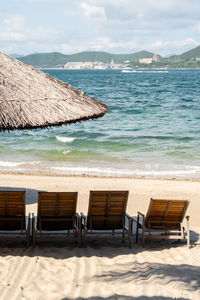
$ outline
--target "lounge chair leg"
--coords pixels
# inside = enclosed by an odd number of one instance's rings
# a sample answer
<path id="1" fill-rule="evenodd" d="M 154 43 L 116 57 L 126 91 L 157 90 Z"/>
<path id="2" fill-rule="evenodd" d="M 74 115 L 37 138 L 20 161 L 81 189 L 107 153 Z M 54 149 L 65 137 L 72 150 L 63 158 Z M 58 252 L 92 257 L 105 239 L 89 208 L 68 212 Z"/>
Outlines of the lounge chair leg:
<path id="1" fill-rule="evenodd" d="M 130 219 L 129 217 L 129 226 L 128 231 L 129 245 L 130 250 L 131 248 L 131 243 L 132 229 L 132 224 L 133 226 L 132 222 L 133 224 L 132 218 Z"/>
<path id="2" fill-rule="evenodd" d="M 138 229 L 139 219 L 139 214 L 137 217 L 136 231 L 136 243 L 138 243 L 138 231 L 139 227 Z"/>
<path id="3" fill-rule="evenodd" d="M 35 234 L 36 236 L 35 227 L 35 218 L 32 218 L 32 244 L 34 248 L 35 246 Z"/>
<path id="4" fill-rule="evenodd" d="M 129 248 L 131 249 L 132 248 L 131 243 L 131 230 L 130 228 L 128 234 Z"/>
<path id="5" fill-rule="evenodd" d="M 190 236 L 189 223 L 189 216 L 186 216 L 187 222 L 187 246 L 189 249 L 190 245 Z"/>
<path id="6" fill-rule="evenodd" d="M 80 231 L 80 235 L 79 244 L 80 248 L 82 248 L 82 233 Z"/>
<path id="7" fill-rule="evenodd" d="M 145 237 L 144 228 L 142 231 L 142 245 L 144 248 L 145 241 Z"/>
<path id="8" fill-rule="evenodd" d="M 124 240 L 125 234 L 123 229 L 122 238 L 122 243 L 124 243 Z"/>
<path id="9" fill-rule="evenodd" d="M 29 247 L 30 243 L 30 233 L 29 229 L 27 229 L 26 236 L 26 246 Z"/>
<path id="10" fill-rule="evenodd" d="M 30 236 L 27 232 L 26 241 L 27 247 L 29 247 L 30 243 Z"/>
<path id="11" fill-rule="evenodd" d="M 82 246 L 82 231 L 81 224 L 82 220 L 81 217 L 78 217 L 77 220 L 77 226 L 75 234 L 76 234 L 76 240 L 79 245 L 80 249 Z"/>
<path id="12" fill-rule="evenodd" d="M 83 240 L 82 239 L 84 248 L 86 247 L 86 239 L 85 234 L 86 236 L 85 231 L 84 229 Z"/>
<path id="13" fill-rule="evenodd" d="M 138 243 L 138 226 L 136 229 L 136 243 Z"/>

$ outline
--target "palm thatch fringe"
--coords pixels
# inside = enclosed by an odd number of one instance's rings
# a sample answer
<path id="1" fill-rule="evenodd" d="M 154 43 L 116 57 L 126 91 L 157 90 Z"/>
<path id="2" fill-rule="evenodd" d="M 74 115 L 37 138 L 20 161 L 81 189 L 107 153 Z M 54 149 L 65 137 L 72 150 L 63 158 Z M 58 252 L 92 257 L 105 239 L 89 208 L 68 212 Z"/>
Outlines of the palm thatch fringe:
<path id="1" fill-rule="evenodd" d="M 0 130 L 24 129 L 35 128 L 41 128 L 49 126 L 56 126 L 68 123 L 73 123 L 85 120 L 102 117 L 107 111 L 108 107 L 104 104 L 76 89 L 70 85 L 59 80 L 43 72 L 25 64 L 0 52 Z"/>

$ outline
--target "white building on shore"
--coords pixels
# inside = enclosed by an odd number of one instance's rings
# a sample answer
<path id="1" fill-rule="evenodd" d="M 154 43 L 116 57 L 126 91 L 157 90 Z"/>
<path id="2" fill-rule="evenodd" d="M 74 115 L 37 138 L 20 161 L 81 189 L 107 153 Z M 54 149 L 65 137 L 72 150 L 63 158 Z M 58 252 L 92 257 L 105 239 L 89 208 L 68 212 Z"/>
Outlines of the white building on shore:
<path id="1" fill-rule="evenodd" d="M 112 59 L 111 63 L 106 63 L 97 61 L 93 62 L 67 62 L 64 66 L 65 69 L 122 69 L 126 67 L 126 65 L 124 64 L 115 64 L 113 60 Z"/>
<path id="2" fill-rule="evenodd" d="M 158 57 L 157 53 L 154 53 L 153 57 L 151 58 L 143 58 L 139 60 L 139 63 L 142 64 L 150 64 L 154 62 L 158 62 L 159 61 L 159 57 Z"/>

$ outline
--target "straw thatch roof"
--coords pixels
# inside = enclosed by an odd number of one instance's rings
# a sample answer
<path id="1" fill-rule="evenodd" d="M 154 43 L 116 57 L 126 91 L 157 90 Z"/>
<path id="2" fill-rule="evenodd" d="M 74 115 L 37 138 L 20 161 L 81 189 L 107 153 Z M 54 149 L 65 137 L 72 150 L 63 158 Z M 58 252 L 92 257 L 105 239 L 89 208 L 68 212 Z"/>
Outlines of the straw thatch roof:
<path id="1" fill-rule="evenodd" d="M 107 112 L 108 107 L 71 86 L 40 71 L 0 52 L 0 130 L 5 130 L 44 127 L 64 124 L 67 123 L 73 123 L 78 121 L 96 118 L 103 116 Z"/>

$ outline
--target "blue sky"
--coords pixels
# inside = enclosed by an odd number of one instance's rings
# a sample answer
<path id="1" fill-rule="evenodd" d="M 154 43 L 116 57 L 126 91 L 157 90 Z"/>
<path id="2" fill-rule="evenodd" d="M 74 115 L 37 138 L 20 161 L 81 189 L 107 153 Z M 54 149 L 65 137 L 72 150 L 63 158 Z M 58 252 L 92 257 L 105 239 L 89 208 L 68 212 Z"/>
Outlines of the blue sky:
<path id="1" fill-rule="evenodd" d="M 200 4 L 199 0 L 110 0 L 7 0 L 1 1 L 0 16 L 0 50 L 8 54 L 14 53 L 23 54 L 28 54 L 36 52 L 50 52 L 57 51 L 65 54 L 69 54 L 84 51 L 106 51 L 112 53 L 131 53 L 142 50 L 156 51 L 162 55 L 174 54 L 178 54 L 200 45 Z"/>

